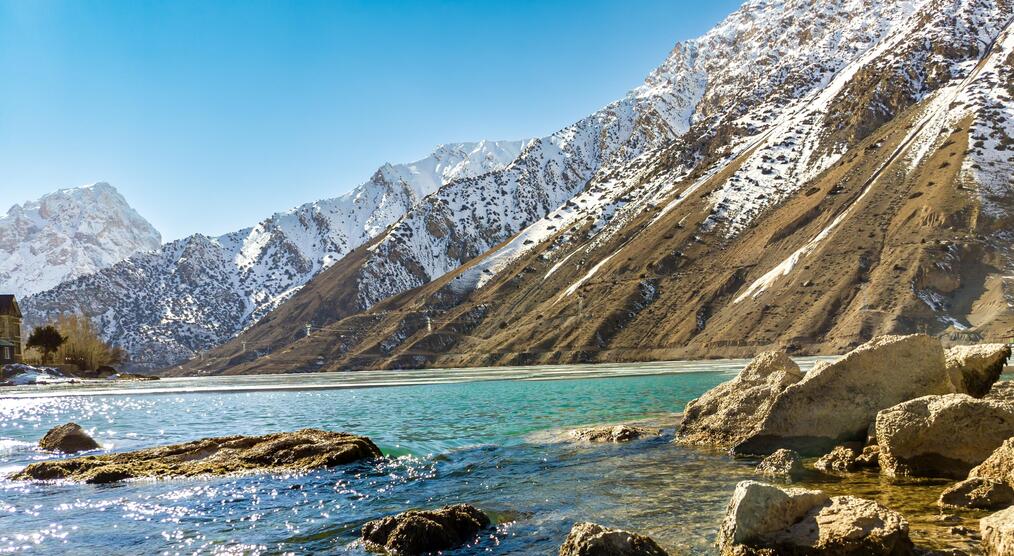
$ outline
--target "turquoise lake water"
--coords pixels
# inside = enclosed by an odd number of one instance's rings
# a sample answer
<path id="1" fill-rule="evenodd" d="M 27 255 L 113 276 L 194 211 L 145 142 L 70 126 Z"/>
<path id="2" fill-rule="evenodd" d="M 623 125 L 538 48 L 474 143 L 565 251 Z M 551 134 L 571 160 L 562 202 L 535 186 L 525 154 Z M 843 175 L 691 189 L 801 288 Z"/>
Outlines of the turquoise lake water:
<path id="1" fill-rule="evenodd" d="M 230 434 L 258 434 L 312 427 L 369 435 L 388 456 L 381 460 L 301 474 L 132 482 L 112 485 L 36 484 L 0 480 L 0 552 L 43 554 L 337 553 L 366 554 L 355 542 L 363 522 L 409 509 L 471 502 L 494 516 L 499 525 L 474 544 L 449 554 L 555 554 L 573 523 L 586 520 L 648 533 L 676 553 L 709 554 L 726 503 L 737 481 L 754 476 L 751 462 L 736 462 L 724 455 L 672 445 L 672 430 L 685 403 L 738 372 L 744 361 L 429 371 L 177 379 L 112 387 L 105 383 L 77 386 L 0 388 L 0 474 L 6 475 L 34 461 L 55 457 L 33 448 L 47 429 L 71 420 L 85 426 L 106 449 L 119 451 Z M 566 441 L 566 431 L 578 425 L 648 420 L 667 429 L 661 438 L 621 445 L 588 445 Z M 800 360 L 805 369 L 814 359 Z"/>

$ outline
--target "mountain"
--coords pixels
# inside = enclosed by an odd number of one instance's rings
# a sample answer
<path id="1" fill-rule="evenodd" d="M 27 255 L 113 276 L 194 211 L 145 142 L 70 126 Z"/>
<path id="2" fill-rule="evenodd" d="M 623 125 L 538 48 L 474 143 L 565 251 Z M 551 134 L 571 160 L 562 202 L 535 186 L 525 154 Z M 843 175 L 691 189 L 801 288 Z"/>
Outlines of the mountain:
<path id="1" fill-rule="evenodd" d="M 960 340 L 1013 336 L 1010 239 L 1014 158 L 1014 40 L 1010 28 L 1013 7 L 1009 0 L 849 0 L 841 2 L 755 0 L 747 3 L 703 37 L 677 46 L 659 69 L 625 99 L 551 137 L 538 140 L 504 171 L 443 186 L 362 250 L 343 259 L 251 329 L 181 372 L 229 373 L 628 360 L 749 355 L 768 347 L 784 347 L 799 353 L 837 353 L 877 334 L 923 331 Z M 525 195 L 534 182 L 541 197 Z"/>
<path id="2" fill-rule="evenodd" d="M 0 292 L 9 293 L 22 297 L 51 288 L 65 281 L 98 271 L 137 253 L 157 249 L 161 244 L 161 237 L 154 227 L 133 209 L 114 187 L 101 182 L 82 187 L 58 190 L 37 200 L 13 206 L 0 219 Z"/>
<path id="3" fill-rule="evenodd" d="M 505 166 L 519 155 L 523 141 L 487 141 L 442 145 L 428 157 L 409 164 L 384 165 L 367 181 L 341 197 L 310 203 L 271 216 L 255 226 L 217 237 L 195 235 L 169 243 L 157 250 L 135 256 L 99 272 L 73 280 L 23 300 L 22 308 L 29 323 L 41 323 L 64 311 L 76 311 L 91 317 L 107 340 L 126 349 L 135 365 L 153 368 L 174 364 L 219 344 L 243 330 L 298 291 L 310 279 L 389 226 L 423 198 L 451 179 L 479 176 Z"/>

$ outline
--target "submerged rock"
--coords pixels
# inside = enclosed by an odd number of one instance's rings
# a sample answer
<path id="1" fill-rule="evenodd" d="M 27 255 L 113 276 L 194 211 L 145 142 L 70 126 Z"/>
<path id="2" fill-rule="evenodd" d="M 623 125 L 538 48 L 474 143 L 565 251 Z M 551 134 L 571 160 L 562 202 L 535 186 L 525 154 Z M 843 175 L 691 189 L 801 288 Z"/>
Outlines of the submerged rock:
<path id="1" fill-rule="evenodd" d="M 855 471 L 858 467 L 857 460 L 861 454 L 852 446 L 841 445 L 836 447 L 830 452 L 821 457 L 815 462 L 814 467 L 819 470 L 827 472 L 834 472 L 843 473 Z"/>
<path id="2" fill-rule="evenodd" d="M 1014 554 L 1014 506 L 980 519 L 980 530 L 983 548 L 987 556 L 1009 556 Z"/>
<path id="3" fill-rule="evenodd" d="M 983 509 L 992 510 L 1003 508 L 1014 504 L 1014 489 L 1002 482 L 991 479 L 977 478 L 970 478 L 955 484 L 944 490 L 937 503 L 943 507 Z"/>
<path id="4" fill-rule="evenodd" d="M 652 539 L 646 536 L 622 530 L 606 528 L 593 523 L 579 523 L 573 526 L 568 536 L 559 551 L 559 556 L 667 556 L 667 552 L 663 549 Z"/>
<path id="5" fill-rule="evenodd" d="M 645 437 L 658 436 L 661 434 L 661 429 L 622 424 L 613 426 L 611 425 L 578 429 L 571 431 L 570 436 L 576 440 L 585 441 L 596 443 L 617 442 L 627 442 Z"/>
<path id="6" fill-rule="evenodd" d="M 712 445 L 722 447 L 732 447 L 753 432 L 778 394 L 790 385 L 802 379 L 803 375 L 798 366 L 783 352 L 766 352 L 755 357 L 735 378 L 712 389 L 700 397 L 687 404 L 682 421 L 676 436 L 677 442 L 689 445 Z"/>
<path id="7" fill-rule="evenodd" d="M 982 344 L 980 345 L 956 346 L 948 349 L 945 356 L 947 369 L 957 393 L 965 393 L 975 397 L 981 397 L 987 394 L 999 378 L 1007 361 L 1011 355 L 1011 348 L 1006 344 Z"/>
<path id="8" fill-rule="evenodd" d="M 756 473 L 764 476 L 786 480 L 790 480 L 799 476 L 805 472 L 800 455 L 793 451 L 785 449 L 781 449 L 776 451 L 762 460 L 755 470 Z"/>
<path id="9" fill-rule="evenodd" d="M 480 510 L 467 504 L 460 504 L 433 510 L 412 510 L 395 515 L 368 522 L 361 528 L 362 539 L 369 550 L 387 551 L 401 555 L 409 555 L 422 554 L 459 547 L 473 541 L 481 530 L 489 526 L 491 522 L 488 516 Z"/>
<path id="10" fill-rule="evenodd" d="M 891 476 L 907 476 L 965 478 L 971 469 L 980 464 L 1009 438 L 1014 435 L 1014 406 L 990 400 L 974 398 L 965 394 L 952 394 L 941 396 L 927 396 L 904 402 L 881 412 L 877 417 L 877 435 L 880 451 L 879 462 L 882 472 Z"/>
<path id="11" fill-rule="evenodd" d="M 91 437 L 78 424 L 71 422 L 49 430 L 39 442 L 39 447 L 44 450 L 71 453 L 100 449 L 102 447 Z"/>
<path id="12" fill-rule="evenodd" d="M 981 463 L 969 472 L 969 478 L 982 478 L 991 479 L 1005 483 L 1009 486 L 1014 487 L 1014 438 L 1008 438 Z"/>
<path id="13" fill-rule="evenodd" d="M 746 480 L 738 485 L 727 510 L 726 518 L 719 533 L 719 545 L 723 555 L 767 554 L 858 554 L 899 556 L 913 554 L 915 549 L 909 537 L 907 521 L 899 514 L 873 501 L 851 496 L 828 497 L 821 492 L 798 489 L 783 489 Z"/>
<path id="14" fill-rule="evenodd" d="M 735 454 L 768 454 L 779 448 L 792 448 L 805 456 L 824 454 L 838 444 L 865 440 L 868 429 L 879 411 L 920 396 L 951 393 L 954 389 L 944 365 L 944 351 L 938 340 L 923 335 L 878 337 L 852 351 L 836 362 L 818 365 L 801 380 L 787 387 L 771 404 L 756 430 L 747 438 L 733 448 Z"/>
<path id="15" fill-rule="evenodd" d="M 260 436 L 234 436 L 211 438 L 181 444 L 152 448 L 130 452 L 83 457 L 34 463 L 12 476 L 12 480 L 72 480 L 93 483 L 105 483 L 134 478 L 185 477 L 203 475 L 219 475 L 261 470 L 302 470 L 340 465 L 363 459 L 381 457 L 381 451 L 367 438 L 350 434 L 311 429 L 304 429 L 296 432 L 271 434 Z"/>

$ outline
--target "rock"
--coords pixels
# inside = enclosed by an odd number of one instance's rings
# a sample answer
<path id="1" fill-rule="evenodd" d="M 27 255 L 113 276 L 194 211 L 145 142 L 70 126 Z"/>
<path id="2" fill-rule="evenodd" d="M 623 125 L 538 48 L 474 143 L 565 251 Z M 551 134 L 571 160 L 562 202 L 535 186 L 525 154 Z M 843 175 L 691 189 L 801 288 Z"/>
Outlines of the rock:
<path id="1" fill-rule="evenodd" d="M 786 480 L 790 480 L 801 475 L 805 472 L 800 455 L 793 451 L 785 449 L 781 449 L 776 451 L 762 460 L 755 470 L 756 473 L 769 477 L 778 478 Z"/>
<path id="2" fill-rule="evenodd" d="M 1014 506 L 980 519 L 980 530 L 983 548 L 987 556 L 1009 556 L 1014 554 Z"/>
<path id="3" fill-rule="evenodd" d="M 574 525 L 559 552 L 559 556 L 666 556 L 667 552 L 660 547 L 654 540 L 646 536 L 622 530 L 606 528 L 592 523 L 579 523 Z"/>
<path id="4" fill-rule="evenodd" d="M 862 451 L 855 461 L 856 468 L 870 468 L 879 467 L 879 445 L 869 445 L 864 447 Z"/>
<path id="5" fill-rule="evenodd" d="M 830 452 L 817 460 L 814 465 L 816 469 L 827 472 L 835 472 L 842 473 L 855 471 L 858 467 L 857 460 L 860 454 L 856 449 L 850 446 L 841 445 L 836 447 Z"/>
<path id="6" fill-rule="evenodd" d="M 92 483 L 105 483 L 135 478 L 186 477 L 204 475 L 220 475 L 244 472 L 272 470 L 305 470 L 321 467 L 329 467 L 382 456 L 380 450 L 367 438 L 345 433 L 339 433 L 313 429 L 305 429 L 296 432 L 271 434 L 260 436 L 234 436 L 211 438 L 180 444 L 152 448 L 136 451 L 33 463 L 10 478 L 14 480 L 71 480 Z"/>
<path id="7" fill-rule="evenodd" d="M 102 447 L 91 437 L 76 423 L 71 422 L 49 430 L 39 442 L 40 449 L 51 451 L 57 451 L 65 453 L 74 453 L 85 451 L 100 449 Z"/>
<path id="8" fill-rule="evenodd" d="M 413 510 L 368 522 L 362 528 L 362 538 L 367 548 L 371 550 L 388 551 L 394 554 L 403 555 L 422 554 L 455 548 L 472 542 L 481 530 L 489 526 L 491 522 L 488 516 L 480 510 L 470 505 L 460 504 L 433 510 Z"/>
<path id="9" fill-rule="evenodd" d="M 919 396 L 950 393 L 955 391 L 944 366 L 944 350 L 938 341 L 925 335 L 879 337 L 861 346 L 834 363 L 819 364 L 800 381 L 787 387 L 774 401 L 756 429 L 750 436 L 733 448 L 735 454 L 768 454 L 779 448 L 794 449 L 804 456 L 824 454 L 838 444 L 865 440 L 869 426 L 879 411 Z"/>
<path id="10" fill-rule="evenodd" d="M 901 515 L 873 501 L 851 496 L 828 497 L 821 492 L 798 489 L 783 489 L 748 481 L 739 484 L 727 510 L 726 518 L 719 533 L 719 545 L 723 555 L 762 554 L 860 554 L 901 556 L 915 553 L 908 532 L 908 523 Z"/>
<path id="11" fill-rule="evenodd" d="M 678 443 L 690 445 L 711 445 L 730 448 L 752 433 L 777 395 L 790 385 L 802 379 L 803 375 L 798 366 L 783 352 L 766 352 L 755 357 L 735 378 L 712 389 L 699 398 L 688 403 L 676 437 Z"/>
<path id="12" fill-rule="evenodd" d="M 984 478 L 991 479 L 1005 483 L 1009 486 L 1014 487 L 1014 438 L 1008 438 L 981 463 L 969 472 L 969 478 Z"/>
<path id="13" fill-rule="evenodd" d="M 984 399 L 1014 404 L 1014 381 L 1002 381 L 994 384 L 988 393 L 982 398 Z"/>
<path id="14" fill-rule="evenodd" d="M 977 478 L 971 478 L 966 480 L 959 482 L 944 490 L 938 501 L 938 505 L 947 508 L 966 508 L 994 510 L 1014 505 L 1014 489 L 1002 482 L 991 479 Z"/>
<path id="15" fill-rule="evenodd" d="M 974 398 L 965 394 L 951 394 L 942 396 L 927 396 L 908 401 L 880 412 L 877 418 L 877 434 L 880 452 L 879 461 L 881 472 L 891 476 L 907 476 L 965 478 L 971 469 L 981 463 L 1014 434 L 1014 406 L 990 400 Z"/>
<path id="16" fill-rule="evenodd" d="M 638 439 L 643 437 L 658 436 L 662 433 L 660 429 L 621 424 L 613 426 L 603 426 L 572 430 L 570 436 L 577 440 L 586 441 L 595 443 L 618 442 L 626 442 Z"/>
<path id="17" fill-rule="evenodd" d="M 1007 361 L 1011 355 L 1011 348 L 1006 344 L 983 344 L 980 345 L 957 346 L 947 349 L 945 354 L 946 366 L 957 393 L 965 393 L 975 397 L 981 397 L 987 394 L 999 378 Z"/>

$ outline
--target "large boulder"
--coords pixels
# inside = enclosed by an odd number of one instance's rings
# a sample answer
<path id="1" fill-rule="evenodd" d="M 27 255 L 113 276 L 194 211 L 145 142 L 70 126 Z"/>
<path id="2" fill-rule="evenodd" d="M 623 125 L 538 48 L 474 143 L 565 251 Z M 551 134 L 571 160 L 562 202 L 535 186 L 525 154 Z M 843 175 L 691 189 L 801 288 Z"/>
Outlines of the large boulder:
<path id="1" fill-rule="evenodd" d="M 606 528 L 592 523 L 579 523 L 574 525 L 559 552 L 559 556 L 667 556 L 667 552 L 663 549 L 652 539 L 646 536 L 622 530 Z"/>
<path id="2" fill-rule="evenodd" d="M 186 477 L 204 475 L 219 475 L 266 470 L 303 470 L 340 465 L 364 459 L 381 457 L 381 452 L 368 438 L 350 434 L 312 429 L 304 429 L 296 432 L 271 434 L 260 436 L 234 436 L 211 438 L 181 444 L 152 448 L 129 452 L 38 462 L 11 476 L 12 480 L 71 480 L 92 483 L 106 483 L 135 478 Z"/>
<path id="3" fill-rule="evenodd" d="M 1014 489 L 1002 482 L 991 479 L 977 478 L 970 478 L 953 485 L 944 490 L 938 501 L 938 505 L 947 508 L 966 508 L 992 510 L 1008 507 L 1014 504 Z"/>
<path id="4" fill-rule="evenodd" d="M 927 396 L 904 402 L 879 413 L 876 422 L 881 473 L 891 476 L 907 476 L 965 478 L 971 469 L 981 463 L 1014 434 L 1014 406 L 1005 403 L 971 397 L 965 394 L 952 394 L 941 396 Z"/>
<path id="5" fill-rule="evenodd" d="M 987 556 L 1009 556 L 1014 554 L 1014 506 L 980 519 L 980 530 L 983 548 Z"/>
<path id="6" fill-rule="evenodd" d="M 754 432 L 732 449 L 735 454 L 768 454 L 779 448 L 792 448 L 805 456 L 824 454 L 837 445 L 866 439 L 868 429 L 879 411 L 920 396 L 951 393 L 954 389 L 945 367 L 943 348 L 937 340 L 924 335 L 877 337 L 832 363 L 818 364 L 801 380 L 787 387 L 774 401 Z"/>
<path id="7" fill-rule="evenodd" d="M 475 540 L 480 531 L 490 526 L 491 522 L 488 516 L 480 510 L 470 505 L 460 504 L 433 510 L 414 510 L 368 522 L 361 529 L 362 540 L 368 549 L 388 552 L 400 555 L 413 555 L 430 553 L 459 547 Z"/>
<path id="8" fill-rule="evenodd" d="M 798 489 L 783 489 L 750 481 L 739 483 L 728 507 L 718 540 L 722 555 L 763 554 L 859 554 L 900 556 L 912 554 L 914 549 L 908 533 L 908 523 L 902 516 L 873 501 L 850 496 L 829 497 L 821 492 Z"/>
<path id="9" fill-rule="evenodd" d="M 763 459 L 754 471 L 763 476 L 785 480 L 789 480 L 796 478 L 805 473 L 802 460 L 799 454 L 793 451 L 785 449 L 780 449 Z"/>
<path id="10" fill-rule="evenodd" d="M 969 472 L 969 478 L 980 478 L 991 479 L 1005 483 L 1009 486 L 1014 487 L 1014 438 L 1008 438 L 981 463 Z"/>
<path id="11" fill-rule="evenodd" d="M 965 393 L 975 397 L 981 397 L 987 394 L 993 385 L 999 378 L 1011 354 L 1011 348 L 1006 344 L 982 344 L 980 345 L 958 346 L 947 349 L 945 356 L 947 369 L 957 393 Z"/>
<path id="12" fill-rule="evenodd" d="M 39 447 L 44 450 L 71 453 L 100 449 L 102 447 L 76 423 L 71 422 L 49 430 L 39 442 Z"/>
<path id="13" fill-rule="evenodd" d="M 688 403 L 680 426 L 676 436 L 677 442 L 689 445 L 709 445 L 729 448 L 741 441 L 754 431 L 778 394 L 790 385 L 802 379 L 803 375 L 798 366 L 783 352 L 772 351 L 758 355 L 733 379 L 710 390 L 699 398 Z"/>
<path id="14" fill-rule="evenodd" d="M 575 429 L 570 432 L 570 437 L 576 440 L 597 443 L 618 443 L 627 442 L 643 438 L 656 437 L 661 434 L 661 429 L 633 425 L 621 424 Z"/>

